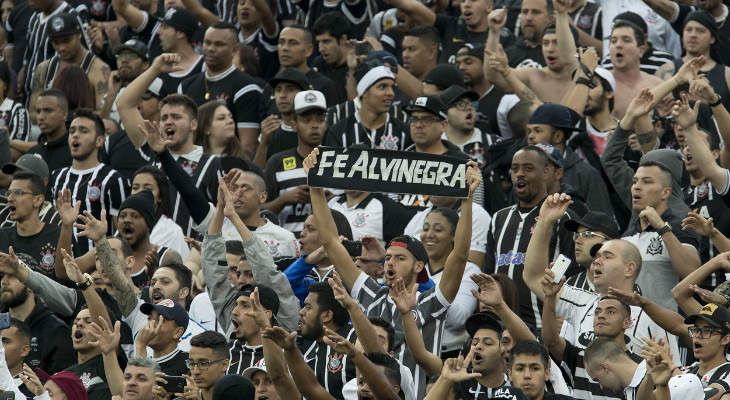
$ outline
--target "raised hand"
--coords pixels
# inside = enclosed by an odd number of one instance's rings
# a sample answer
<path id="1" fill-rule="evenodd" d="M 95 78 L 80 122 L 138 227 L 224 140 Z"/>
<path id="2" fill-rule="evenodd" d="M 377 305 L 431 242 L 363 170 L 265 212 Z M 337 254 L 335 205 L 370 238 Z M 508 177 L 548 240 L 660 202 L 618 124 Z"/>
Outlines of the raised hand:
<path id="1" fill-rule="evenodd" d="M 153 245 L 153 247 L 147 252 L 145 256 L 144 263 L 147 268 L 148 274 L 152 275 L 156 270 L 159 266 L 160 258 L 158 251 L 159 251 L 159 245 Z"/>
<path id="2" fill-rule="evenodd" d="M 698 73 L 707 60 L 705 56 L 694 57 L 689 63 L 684 63 L 676 73 L 675 72 L 674 78 L 677 84 L 679 85 L 690 82 L 698 77 Z"/>
<path id="3" fill-rule="evenodd" d="M 155 58 L 153 62 L 152 67 L 158 74 L 166 74 L 184 71 L 184 68 L 178 65 L 181 59 L 178 54 L 170 53 L 164 53 Z"/>
<path id="4" fill-rule="evenodd" d="M 277 326 L 264 329 L 262 333 L 262 337 L 272 341 L 278 346 L 285 350 L 292 350 L 296 349 L 296 340 L 297 332 L 289 332 L 281 327 Z"/>
<path id="5" fill-rule="evenodd" d="M 476 161 L 467 161 L 466 182 L 469 187 L 469 195 L 468 199 L 474 200 L 473 199 L 474 194 L 481 182 L 481 175 L 478 171 L 478 167 Z"/>
<path id="6" fill-rule="evenodd" d="M 599 57 L 595 48 L 593 46 L 588 48 L 581 48 L 577 51 L 579 51 L 579 60 L 588 68 L 591 73 L 594 73 L 598 65 L 599 61 Z"/>
<path id="7" fill-rule="evenodd" d="M 155 399 L 163 400 L 164 399 L 170 399 L 172 394 L 167 393 L 165 389 L 160 385 L 164 385 L 168 383 L 163 377 L 165 375 L 164 372 L 156 372 L 155 375 L 156 375 L 155 380 L 155 384 L 152 389 L 153 394 Z"/>
<path id="8" fill-rule="evenodd" d="M 410 291 L 406 288 L 403 278 L 399 277 L 392 286 L 391 290 L 389 291 L 389 295 L 393 301 L 396 307 L 401 314 L 410 314 L 416 304 L 418 292 L 418 284 L 414 284 Z"/>
<path id="9" fill-rule="evenodd" d="M 562 277 L 559 283 L 554 283 L 554 272 L 549 268 L 545 270 L 545 275 L 541 281 L 541 285 L 544 293 L 545 298 L 551 298 L 556 297 L 566 280 L 565 276 Z"/>
<path id="10" fill-rule="evenodd" d="M 568 12 L 572 4 L 572 0 L 553 0 L 553 3 L 555 12 L 560 14 Z"/>
<path id="11" fill-rule="evenodd" d="M 3 274 L 16 275 L 17 271 L 20 267 L 19 261 L 16 255 L 12 246 L 10 246 L 8 253 L 4 253 L 0 252 L 0 273 Z"/>
<path id="12" fill-rule="evenodd" d="M 648 226 L 652 226 L 655 230 L 659 230 L 664 226 L 664 222 L 661 217 L 658 213 L 653 207 L 648 206 L 640 212 L 639 216 L 640 220 Z"/>
<path id="13" fill-rule="evenodd" d="M 319 153 L 319 148 L 314 148 L 310 154 L 304 159 L 303 164 L 303 168 L 305 175 L 308 175 L 309 170 L 315 167 L 317 163 L 317 157 L 319 156 L 320 152 Z"/>
<path id="14" fill-rule="evenodd" d="M 647 303 L 647 299 L 637 293 L 624 291 L 613 287 L 609 287 L 607 297 L 617 300 L 625 304 L 632 306 L 643 307 Z"/>
<path id="15" fill-rule="evenodd" d="M 357 351 L 354 344 L 349 341 L 340 335 L 325 326 L 324 331 L 323 341 L 329 346 L 339 353 L 352 357 Z"/>
<path id="16" fill-rule="evenodd" d="M 185 236 L 184 239 L 185 243 L 187 243 L 191 248 L 192 249 L 196 250 L 200 253 L 202 250 L 202 243 L 199 241 L 193 238 Z"/>
<path id="17" fill-rule="evenodd" d="M 565 215 L 568 208 L 573 202 L 570 195 L 557 193 L 547 196 L 547 197 L 541 206 L 539 214 L 539 220 L 552 224 L 556 222 Z"/>
<path id="18" fill-rule="evenodd" d="M 705 77 L 699 77 L 696 79 L 694 79 L 689 82 L 690 84 L 689 93 L 709 103 L 714 103 L 717 101 L 718 97 L 714 90 L 711 86 L 708 79 Z"/>
<path id="19" fill-rule="evenodd" d="M 223 210 L 224 216 L 230 219 L 237 215 L 235 208 L 235 201 L 236 199 L 233 192 L 230 190 L 230 186 L 226 184 L 222 177 L 219 182 L 219 202 L 222 197 L 223 201 L 224 208 Z"/>
<path id="20" fill-rule="evenodd" d="M 252 311 L 245 312 L 245 314 L 253 319 L 261 330 L 271 326 L 269 318 L 261 304 L 258 289 L 258 287 L 254 289 L 254 290 L 250 297 Z"/>
<path id="21" fill-rule="evenodd" d="M 485 305 L 495 308 L 504 303 L 504 301 L 499 284 L 490 275 L 483 273 L 478 274 L 473 274 L 469 277 L 479 286 L 479 291 L 471 289 L 471 293 L 477 300 Z"/>
<path id="22" fill-rule="evenodd" d="M 688 98 L 685 92 L 681 94 L 681 100 L 676 101 L 672 111 L 672 113 L 678 125 L 686 130 L 695 125 L 699 108 L 700 102 L 695 102 L 694 108 L 690 108 Z"/>
<path id="23" fill-rule="evenodd" d="M 690 229 L 693 230 L 699 234 L 708 237 L 714 236 L 714 226 L 712 217 L 706 219 L 699 214 L 694 212 L 689 212 L 688 217 L 683 219 L 681 225 L 682 230 Z"/>
<path id="24" fill-rule="evenodd" d="M 333 290 L 335 299 L 347 310 L 351 310 L 359 306 L 357 303 L 347 292 L 342 282 L 340 275 L 335 271 L 332 278 L 330 278 L 327 280 L 330 286 Z"/>
<path id="25" fill-rule="evenodd" d="M 84 223 L 74 223 L 74 226 L 80 231 L 76 236 L 85 237 L 95 242 L 100 240 L 105 237 L 107 233 L 106 210 L 102 209 L 101 214 L 101 219 L 97 219 L 88 211 L 84 211 L 83 214 L 77 217 Z"/>
<path id="26" fill-rule="evenodd" d="M 25 385 L 28 390 L 36 396 L 39 396 L 45 392 L 46 390 L 38 377 L 32 369 L 28 365 L 24 363 L 23 366 L 23 371 L 19 375 L 20 378 Z"/>
<path id="27" fill-rule="evenodd" d="M 71 191 L 67 188 L 61 190 L 57 199 L 56 207 L 63 226 L 72 227 L 74 222 L 77 220 L 79 215 L 81 201 L 76 201 L 75 205 L 74 205 Z"/>
<path id="28" fill-rule="evenodd" d="M 501 44 L 498 44 L 497 51 L 493 52 L 485 48 L 485 59 L 489 58 L 489 67 L 496 71 L 501 75 L 505 77 L 512 71 L 508 64 L 508 59 L 504 50 Z"/>
<path id="29" fill-rule="evenodd" d="M 203 400 L 200 396 L 200 391 L 198 387 L 194 381 L 189 375 L 183 374 L 186 379 L 187 384 L 184 387 L 184 393 L 174 393 L 178 398 L 182 398 L 186 400 Z"/>
<path id="30" fill-rule="evenodd" d="M 372 260 L 384 260 L 385 256 L 385 249 L 378 239 L 371 235 L 365 235 L 360 237 L 360 241 L 363 249 L 362 256 Z"/>
<path id="31" fill-rule="evenodd" d="M 137 336 L 135 340 L 138 345 L 147 346 L 150 341 L 158 334 L 164 322 L 163 316 L 161 314 L 158 319 L 149 319 L 147 323 L 142 326 L 138 332 Z"/>
<path id="32" fill-rule="evenodd" d="M 644 88 L 631 102 L 628 107 L 625 115 L 631 118 L 636 119 L 647 114 L 652 109 L 653 105 L 653 94 L 650 89 Z"/>
<path id="33" fill-rule="evenodd" d="M 261 143 L 269 143 L 272 133 L 281 127 L 282 122 L 280 118 L 275 114 L 271 114 L 261 122 L 260 126 L 261 138 Z"/>
<path id="34" fill-rule="evenodd" d="M 490 31 L 494 32 L 498 32 L 505 26 L 507 19 L 507 7 L 505 6 L 500 9 L 495 9 L 489 13 L 488 18 L 488 23 Z"/>
<path id="35" fill-rule="evenodd" d="M 103 317 L 99 316 L 99 324 L 92 322 L 89 327 L 88 333 L 96 340 L 88 343 L 91 345 L 97 347 L 101 350 L 102 354 L 108 354 L 116 352 L 120 342 L 121 321 L 116 321 L 112 329 Z"/>
<path id="36" fill-rule="evenodd" d="M 452 383 L 457 383 L 471 379 L 475 379 L 481 376 L 481 374 L 476 372 L 468 373 L 468 367 L 471 362 L 473 355 L 470 351 L 466 357 L 460 356 L 457 358 L 451 358 L 446 360 L 442 369 L 441 377 Z"/>
<path id="37" fill-rule="evenodd" d="M 81 283 L 85 281 L 85 279 L 78 265 L 72 256 L 66 252 L 66 250 L 62 248 L 61 250 L 61 254 L 63 258 L 63 262 L 69 279 L 76 283 Z"/>
<path id="38" fill-rule="evenodd" d="M 161 154 L 166 151 L 167 147 L 171 142 L 171 140 L 166 140 L 162 138 L 162 134 L 159 127 L 158 123 L 154 121 L 145 120 L 142 124 L 138 125 L 139 130 L 143 133 L 148 144 L 153 151 L 158 154 Z"/>
<path id="39" fill-rule="evenodd" d="M 702 288 L 696 285 L 690 285 L 689 288 L 692 292 L 698 295 L 703 302 L 708 303 L 714 303 L 722 305 L 726 305 L 727 301 L 724 296 Z"/>

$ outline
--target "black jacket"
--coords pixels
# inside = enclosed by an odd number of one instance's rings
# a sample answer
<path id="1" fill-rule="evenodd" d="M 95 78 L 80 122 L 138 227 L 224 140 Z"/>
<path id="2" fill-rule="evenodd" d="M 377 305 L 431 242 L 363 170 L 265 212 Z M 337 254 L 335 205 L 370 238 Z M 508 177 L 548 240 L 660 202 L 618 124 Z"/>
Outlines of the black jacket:
<path id="1" fill-rule="evenodd" d="M 38 367 L 50 374 L 61 371 L 77 363 L 77 355 L 73 348 L 70 328 L 38 298 L 36 298 L 36 306 L 24 322 L 29 325 L 32 335 L 31 339 L 30 352 L 25 358 L 25 362 L 33 368 Z"/>

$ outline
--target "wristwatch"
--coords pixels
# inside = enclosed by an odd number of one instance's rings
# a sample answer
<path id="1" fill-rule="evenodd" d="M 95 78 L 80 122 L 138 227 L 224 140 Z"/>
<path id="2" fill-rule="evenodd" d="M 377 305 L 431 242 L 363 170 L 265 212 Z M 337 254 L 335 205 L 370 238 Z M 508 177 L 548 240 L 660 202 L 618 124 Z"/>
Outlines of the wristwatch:
<path id="1" fill-rule="evenodd" d="M 76 283 L 77 289 L 81 290 L 81 291 L 85 290 L 90 287 L 93 283 L 92 277 L 87 273 L 84 273 L 84 275 L 85 281 L 80 283 Z"/>
<path id="2" fill-rule="evenodd" d="M 667 222 L 665 222 L 664 226 L 658 230 L 657 229 L 657 233 L 660 237 L 662 236 L 666 233 L 671 231 L 672 229 L 671 225 Z"/>
<path id="3" fill-rule="evenodd" d="M 724 299 L 725 297 L 726 302 L 725 306 L 726 308 L 730 308 L 730 295 L 723 295 Z"/>
<path id="4" fill-rule="evenodd" d="M 717 98 L 716 102 L 709 104 L 710 107 L 714 107 L 719 106 L 722 102 L 723 101 L 722 97 L 718 94 L 716 94 Z"/>

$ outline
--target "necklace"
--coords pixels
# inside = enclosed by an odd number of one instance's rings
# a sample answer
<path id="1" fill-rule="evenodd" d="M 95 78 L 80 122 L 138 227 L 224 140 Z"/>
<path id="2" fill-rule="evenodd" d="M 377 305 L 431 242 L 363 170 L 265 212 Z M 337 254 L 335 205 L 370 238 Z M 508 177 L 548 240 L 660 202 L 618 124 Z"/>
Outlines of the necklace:
<path id="1" fill-rule="evenodd" d="M 206 93 L 205 94 L 204 98 L 206 101 L 209 100 L 210 95 L 209 92 L 207 81 L 207 79 L 204 75 L 204 84 Z"/>

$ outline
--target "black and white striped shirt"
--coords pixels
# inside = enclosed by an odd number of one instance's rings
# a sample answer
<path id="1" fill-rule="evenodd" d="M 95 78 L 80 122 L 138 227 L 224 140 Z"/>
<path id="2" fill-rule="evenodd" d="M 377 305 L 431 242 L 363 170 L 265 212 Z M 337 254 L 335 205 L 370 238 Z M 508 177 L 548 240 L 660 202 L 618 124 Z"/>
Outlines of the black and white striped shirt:
<path id="1" fill-rule="evenodd" d="M 508 275 L 517 285 L 520 301 L 520 315 L 527 324 L 539 329 L 541 328 L 541 318 L 542 302 L 529 289 L 523 279 L 524 264 L 526 251 L 539 216 L 541 203 L 530 209 L 524 209 L 516 205 L 502 209 L 493 215 L 487 237 L 485 264 L 484 271 L 489 274 L 496 273 Z M 563 226 L 564 221 L 573 218 L 569 210 L 553 227 L 549 247 L 548 258 L 554 261 L 561 253 L 569 256 L 574 254 L 574 242 L 572 238 L 572 232 L 567 231 Z"/>
<path id="2" fill-rule="evenodd" d="M 297 338 L 299 342 L 299 348 L 303 355 L 304 359 L 314 372 L 320 385 L 337 400 L 343 400 L 343 387 L 350 380 L 355 378 L 355 364 L 351 361 L 347 355 L 339 353 L 323 342 L 311 341 L 304 340 L 301 336 Z M 354 343 L 356 339 L 355 329 L 352 325 L 348 324 L 337 330 L 337 333 L 349 341 Z"/>
<path id="3" fill-rule="evenodd" d="M 260 360 L 264 359 L 263 347 L 262 345 L 256 346 L 249 346 L 245 344 L 245 340 L 235 339 L 230 343 L 229 354 L 230 363 L 226 374 L 236 374 L 241 375 L 245 369 L 253 366 Z"/>
<path id="4" fill-rule="evenodd" d="M 81 212 L 89 210 L 95 218 L 100 218 L 102 209 L 107 211 L 108 236 L 114 233 L 114 227 L 112 217 L 118 215 L 121 204 L 130 192 L 130 182 L 118 172 L 105 164 L 101 163 L 95 167 L 85 170 L 77 170 L 72 167 L 66 167 L 53 171 L 49 183 L 54 204 L 61 190 L 67 188 L 71 190 L 72 202 L 81 201 Z M 85 254 L 94 245 L 90 239 L 78 238 L 79 254 Z M 78 233 L 75 226 L 73 232 L 76 238 Z"/>
<path id="5" fill-rule="evenodd" d="M 25 80 L 23 84 L 25 93 L 29 97 L 31 90 L 34 72 L 39 64 L 55 55 L 56 53 L 51 44 L 50 38 L 47 34 L 47 23 L 52 16 L 62 13 L 68 13 L 76 15 L 79 23 L 82 28 L 82 42 L 87 49 L 90 45 L 84 26 L 89 20 L 89 15 L 88 8 L 84 4 L 74 7 L 64 0 L 59 7 L 49 15 L 45 16 L 42 13 L 34 12 L 29 21 L 29 26 L 27 36 L 27 46 L 23 58 L 23 64 L 25 68 Z"/>
<path id="6" fill-rule="evenodd" d="M 439 356 L 441 352 L 441 345 L 445 319 L 450 304 L 444 297 L 437 285 L 429 290 L 418 294 L 416 305 L 412 313 L 423 339 L 425 347 L 428 351 Z M 400 313 L 389 296 L 389 287 L 382 286 L 362 271 L 351 289 L 351 296 L 358 301 L 366 316 L 378 316 L 390 322 L 396 330 L 403 331 L 403 325 Z M 426 371 L 416 364 L 406 344 L 402 342 L 395 345 L 393 355 L 398 361 L 412 370 L 414 374 L 414 381 L 417 387 L 416 398 L 421 399 L 425 396 L 426 378 Z"/>
<path id="7" fill-rule="evenodd" d="M 18 140 L 28 142 L 30 138 L 31 125 L 27 109 L 20 103 L 6 97 L 0 105 L 0 124 L 4 126 L 8 131 L 9 136 L 9 140 Z"/>
<path id="8" fill-rule="evenodd" d="M 353 144 L 357 144 L 361 143 L 373 148 L 380 148 L 388 150 L 404 150 L 413 144 L 409 132 L 409 126 L 405 123 L 397 119 L 393 118 L 388 113 L 384 125 L 377 129 L 368 129 L 360 121 L 359 113 L 357 112 L 333 125 L 325 136 L 324 144 L 328 146 L 343 147 L 348 147 Z"/>
<path id="9" fill-rule="evenodd" d="M 272 201 L 282 195 L 289 191 L 294 190 L 300 185 L 307 185 L 307 178 L 302 167 L 304 158 L 298 154 L 297 149 L 293 148 L 276 154 L 268 160 L 264 173 L 267 191 L 269 196 L 268 201 Z M 286 204 L 278 214 L 281 226 L 293 233 L 298 238 L 303 228 L 303 224 L 306 219 L 312 212 L 311 203 Z"/>
<path id="10" fill-rule="evenodd" d="M 509 380 L 507 374 L 503 374 L 503 383 L 493 388 L 483 386 L 475 379 L 470 379 L 460 382 L 456 386 L 458 389 L 458 394 L 460 398 L 467 400 L 481 400 L 494 399 L 495 391 L 500 388 L 511 385 Z"/>
<path id="11" fill-rule="evenodd" d="M 328 108 L 326 114 L 328 126 L 332 127 L 340 121 L 356 114 L 360 106 L 359 100 L 356 97 L 356 99 L 341 103 L 337 105 Z M 390 117 L 401 121 L 407 124 L 409 120 L 408 116 L 400 105 L 394 105 L 391 106 L 389 111 Z"/>

